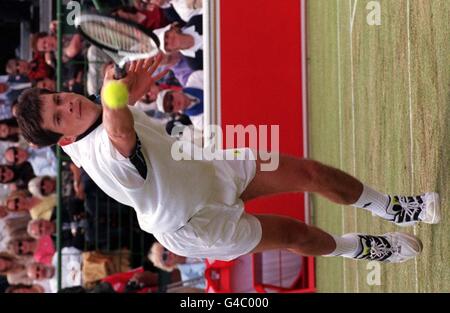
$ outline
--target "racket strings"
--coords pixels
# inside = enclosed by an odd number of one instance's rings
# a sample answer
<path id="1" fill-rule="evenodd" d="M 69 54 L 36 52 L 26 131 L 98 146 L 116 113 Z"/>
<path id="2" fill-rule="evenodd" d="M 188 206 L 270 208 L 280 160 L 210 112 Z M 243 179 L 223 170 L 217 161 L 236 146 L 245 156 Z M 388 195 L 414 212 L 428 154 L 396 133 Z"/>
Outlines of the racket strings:
<path id="1" fill-rule="evenodd" d="M 80 25 L 84 33 L 104 45 L 114 49 L 135 53 L 146 53 L 154 49 L 149 40 L 141 40 L 147 36 L 143 36 L 142 32 L 135 28 L 123 23 L 112 22 L 110 21 L 91 20 L 85 22 Z"/>

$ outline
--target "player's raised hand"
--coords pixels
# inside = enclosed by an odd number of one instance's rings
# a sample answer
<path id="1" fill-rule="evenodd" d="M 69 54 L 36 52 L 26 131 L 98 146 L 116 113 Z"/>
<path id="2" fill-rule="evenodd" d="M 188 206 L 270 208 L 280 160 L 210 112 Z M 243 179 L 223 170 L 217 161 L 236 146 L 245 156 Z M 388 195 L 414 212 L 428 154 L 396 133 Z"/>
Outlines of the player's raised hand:
<path id="1" fill-rule="evenodd" d="M 163 54 L 160 53 L 154 57 L 133 61 L 129 64 L 126 76 L 120 80 L 127 85 L 129 93 L 129 105 L 133 105 L 148 92 L 149 92 L 152 85 L 157 81 L 166 75 L 169 69 L 165 69 L 158 74 L 153 76 L 153 74 L 157 69 L 163 58 Z M 106 70 L 104 85 L 110 80 L 114 79 L 114 68 L 112 67 Z"/>

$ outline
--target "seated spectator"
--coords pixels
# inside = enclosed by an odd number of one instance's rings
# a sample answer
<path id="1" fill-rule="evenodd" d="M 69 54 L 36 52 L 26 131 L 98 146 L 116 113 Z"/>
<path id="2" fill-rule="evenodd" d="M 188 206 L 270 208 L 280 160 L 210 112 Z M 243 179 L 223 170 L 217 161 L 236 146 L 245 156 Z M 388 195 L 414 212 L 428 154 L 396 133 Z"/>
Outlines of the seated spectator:
<path id="1" fill-rule="evenodd" d="M 203 128 L 203 90 L 196 88 L 184 88 L 178 91 L 168 90 L 164 90 L 160 91 L 156 100 L 158 109 L 159 110 L 165 113 L 180 113 L 188 116 L 195 128 L 202 130 Z"/>
<path id="2" fill-rule="evenodd" d="M 73 287 L 82 285 L 82 275 L 81 270 L 82 260 L 81 251 L 73 247 L 64 247 L 61 251 L 61 288 Z M 34 262 L 26 266 L 28 277 L 37 283 L 42 284 L 45 289 L 48 286 L 47 292 L 53 293 L 57 293 L 57 280 L 56 269 L 58 257 L 56 253 L 52 261 L 52 265 L 47 265 L 42 263 Z"/>
<path id="3" fill-rule="evenodd" d="M 31 237 L 27 233 L 27 226 L 30 219 L 29 214 L 22 214 L 18 215 L 17 213 L 9 213 L 8 215 L 0 219 L 0 251 L 4 251 L 8 249 L 8 244 L 14 240 L 28 239 Z"/>
<path id="4" fill-rule="evenodd" d="M 37 247 L 37 240 L 31 238 L 27 239 L 14 239 L 8 242 L 7 248 L 8 252 L 17 257 L 29 256 L 33 255 Z"/>
<path id="5" fill-rule="evenodd" d="M 82 79 L 82 71 L 78 72 L 77 77 L 69 79 L 68 81 L 63 81 L 61 91 L 68 92 L 72 92 L 84 95 L 84 87 Z M 43 89 L 46 89 L 53 92 L 56 92 L 56 81 L 48 78 L 43 78 L 45 79 L 37 80 L 33 86 L 36 87 Z"/>
<path id="6" fill-rule="evenodd" d="M 169 22 L 166 18 L 162 10 L 158 8 L 151 10 L 141 10 L 134 7 L 123 7 L 117 9 L 112 12 L 112 15 L 131 21 L 142 26 L 147 29 L 152 30 L 160 28 L 165 26 L 169 24 Z"/>
<path id="7" fill-rule="evenodd" d="M 20 259 L 12 256 L 6 253 L 0 252 L 0 275 L 4 275 L 7 277 L 8 283 L 12 285 L 19 284 L 24 284 L 31 285 L 33 281 L 27 276 L 26 267 L 29 262 L 29 259 Z"/>
<path id="8" fill-rule="evenodd" d="M 29 63 L 25 60 L 17 59 L 11 59 L 7 61 L 6 68 L 6 72 L 11 75 L 24 75 L 28 77 L 30 81 L 47 78 L 53 77 L 54 72 L 52 68 L 46 64 L 44 56 L 40 53 L 34 53 L 34 57 Z"/>
<path id="9" fill-rule="evenodd" d="M 17 100 L 20 95 L 26 88 L 31 88 L 32 84 L 26 77 L 20 76 L 14 76 L 13 78 L 8 76 L 0 76 L 0 100 L 4 101 L 6 105 L 11 106 L 13 102 Z M 3 120 L 6 117 L 2 117 Z"/>
<path id="10" fill-rule="evenodd" d="M 0 120 L 0 140 L 15 143 L 19 142 L 20 129 L 19 128 L 17 122 L 15 118 L 10 118 L 6 119 Z"/>
<path id="11" fill-rule="evenodd" d="M 30 236 L 36 239 L 38 239 L 44 236 L 53 236 L 56 232 L 56 225 L 54 221 L 50 221 L 42 219 L 37 219 L 39 220 L 31 220 L 28 224 L 27 231 Z"/>
<path id="12" fill-rule="evenodd" d="M 15 285 L 10 285 L 5 291 L 5 293 L 44 293 L 44 290 L 42 286 L 37 284 L 29 285 L 22 284 L 19 284 Z"/>
<path id="13" fill-rule="evenodd" d="M 164 54 L 162 59 L 161 66 L 157 71 L 161 71 L 167 68 L 171 69 L 168 74 L 161 80 L 165 83 L 172 86 L 176 85 L 175 81 L 181 86 L 185 86 L 190 76 L 193 72 L 188 63 L 186 59 L 182 55 L 182 54 L 178 52 L 168 54 Z M 172 78 L 168 75 L 170 75 L 171 73 L 173 76 L 172 81 L 166 81 L 166 77 Z"/>
<path id="14" fill-rule="evenodd" d="M 72 221 L 68 218 L 68 214 L 62 209 L 62 222 L 61 243 L 62 247 L 74 247 L 80 250 L 84 250 L 85 246 L 85 233 L 86 223 L 85 219 L 77 221 Z M 39 239 L 44 236 L 50 236 L 53 242 L 54 246 L 56 246 L 56 214 L 53 214 L 50 220 L 39 219 L 37 220 L 31 220 L 28 224 L 27 231 L 30 236 L 36 239 Z"/>
<path id="15" fill-rule="evenodd" d="M 6 206 L 8 210 L 13 212 L 24 211 L 29 211 L 30 215 L 33 220 L 41 219 L 50 220 L 53 212 L 56 205 L 56 195 L 53 195 L 42 198 L 35 197 L 30 194 L 27 190 L 18 190 L 11 193 L 8 197 L 6 201 Z"/>
<path id="16" fill-rule="evenodd" d="M 204 275 L 206 265 L 204 261 L 200 259 L 183 257 L 165 249 L 159 242 L 155 242 L 151 248 L 148 257 L 155 267 L 159 268 L 165 271 L 170 272 L 177 270 L 180 272 L 182 282 L 189 282 L 189 286 L 204 289 L 206 288 L 205 284 Z"/>
<path id="17" fill-rule="evenodd" d="M 20 258 L 25 256 L 29 257 L 33 257 L 34 261 L 41 263 L 47 264 L 51 264 L 52 258 L 55 252 L 55 248 L 52 240 L 50 236 L 43 236 L 38 239 L 29 238 L 23 239 L 17 239 L 11 240 L 8 244 L 8 250 L 11 254 Z"/>
<path id="18" fill-rule="evenodd" d="M 73 89 L 78 91 L 78 85 L 82 84 L 83 74 L 83 66 L 85 50 L 85 45 L 80 34 L 76 33 L 70 34 L 68 33 L 63 36 L 63 52 L 61 74 L 61 80 L 68 90 Z M 45 59 L 47 64 L 56 69 L 56 59 L 54 53 L 56 50 L 56 35 L 50 35 L 46 33 L 38 33 L 33 36 L 32 44 L 34 50 L 45 53 Z"/>
<path id="19" fill-rule="evenodd" d="M 19 166 L 26 162 L 30 163 L 33 169 L 34 174 L 38 176 L 57 176 L 57 159 L 54 152 L 50 147 L 38 148 L 29 147 L 24 149 L 19 147 L 10 147 L 6 149 L 4 156 L 7 163 L 12 165 Z"/>
<path id="20" fill-rule="evenodd" d="M 34 178 L 29 182 L 28 187 L 28 191 L 34 196 L 38 198 L 42 198 L 53 195 L 56 193 L 56 179 L 55 177 L 47 176 L 39 176 Z"/>
<path id="21" fill-rule="evenodd" d="M 75 59 L 82 55 L 83 50 L 84 46 L 83 44 L 83 40 L 80 34 L 74 33 L 76 34 L 67 34 L 63 35 L 62 41 L 63 51 L 63 63 L 66 63 L 67 61 Z M 34 51 L 37 51 L 42 53 L 55 52 L 57 48 L 57 39 L 56 35 L 48 34 L 44 32 L 34 34 L 32 41 L 32 46 Z"/>
<path id="22" fill-rule="evenodd" d="M 193 16 L 202 14 L 202 0 L 150 0 L 150 5 L 147 4 L 147 8 L 152 5 L 163 9 L 167 9 L 172 7 L 183 21 L 188 22 Z M 139 3 L 137 5 L 143 6 L 142 0 L 136 0 L 135 2 Z"/>
<path id="23" fill-rule="evenodd" d="M 174 23 L 163 28 L 154 30 L 155 33 L 160 41 L 160 49 L 165 53 L 180 52 L 187 62 L 190 68 L 194 71 L 203 69 L 203 50 L 202 27 L 202 15 L 196 15 L 190 19 L 188 23 L 184 27 L 180 27 L 178 23 Z"/>
<path id="24" fill-rule="evenodd" d="M 13 184 L 16 189 L 26 189 L 30 180 L 35 177 L 33 169 L 29 162 L 25 162 L 18 166 L 4 165 L 0 165 L 0 184 Z"/>
<path id="25" fill-rule="evenodd" d="M 37 240 L 37 245 L 35 250 L 33 256 L 34 261 L 45 264 L 51 264 L 52 260 L 53 255 L 54 257 L 55 251 L 55 246 L 51 237 L 52 236 L 46 235 L 48 236 L 43 236 L 38 239 Z"/>
<path id="26" fill-rule="evenodd" d="M 162 112 L 157 109 L 156 100 L 159 92 L 164 89 L 179 90 L 182 88 L 178 86 L 171 86 L 164 84 L 153 84 L 149 92 L 146 93 L 144 97 L 142 97 L 139 101 L 135 103 L 134 107 L 135 107 L 141 110 L 151 117 L 162 121 L 163 122 L 168 122 L 170 115 Z"/>

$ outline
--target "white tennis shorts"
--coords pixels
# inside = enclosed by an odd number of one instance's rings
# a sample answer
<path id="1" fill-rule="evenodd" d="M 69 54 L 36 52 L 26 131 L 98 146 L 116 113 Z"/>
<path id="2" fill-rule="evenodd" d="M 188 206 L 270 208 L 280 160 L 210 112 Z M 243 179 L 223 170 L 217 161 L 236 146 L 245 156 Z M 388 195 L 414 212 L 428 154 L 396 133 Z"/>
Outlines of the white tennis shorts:
<path id="1" fill-rule="evenodd" d="M 222 181 L 228 185 L 233 184 L 236 199 L 233 205 L 217 203 L 209 205 L 199 211 L 189 220 L 187 224 L 175 232 L 171 233 L 157 233 L 153 234 L 158 241 L 169 250 L 179 255 L 191 257 L 205 258 L 228 261 L 250 252 L 257 246 L 261 239 L 262 233 L 260 222 L 255 216 L 248 214 L 244 211 L 244 203 L 239 197 L 254 178 L 256 171 L 255 155 L 249 147 L 239 149 L 233 149 L 245 155 L 245 160 L 229 160 L 217 161 L 219 176 Z"/>

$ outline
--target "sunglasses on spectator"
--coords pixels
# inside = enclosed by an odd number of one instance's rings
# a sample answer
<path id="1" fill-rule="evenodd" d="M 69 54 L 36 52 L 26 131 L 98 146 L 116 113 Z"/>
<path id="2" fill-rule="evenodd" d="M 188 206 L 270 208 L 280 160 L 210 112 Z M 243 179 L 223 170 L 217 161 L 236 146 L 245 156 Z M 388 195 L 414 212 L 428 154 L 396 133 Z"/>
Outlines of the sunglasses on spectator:
<path id="1" fill-rule="evenodd" d="M 168 250 L 164 248 L 164 250 L 162 254 L 162 259 L 165 263 L 167 261 L 170 253 L 170 251 L 168 251 Z"/>
<path id="2" fill-rule="evenodd" d="M 35 279 L 38 280 L 40 278 L 42 269 L 41 266 L 37 266 L 35 272 Z"/>
<path id="3" fill-rule="evenodd" d="M 5 182 L 6 180 L 6 169 L 2 168 L 0 168 L 0 180 L 1 182 Z"/>
<path id="4" fill-rule="evenodd" d="M 13 153 L 13 164 L 17 164 L 19 160 L 19 153 L 18 149 L 13 147 L 14 148 L 10 148 L 10 149 Z"/>
<path id="5" fill-rule="evenodd" d="M 18 75 L 20 74 L 20 63 L 17 61 L 15 61 L 15 74 Z"/>
<path id="6" fill-rule="evenodd" d="M 42 195 L 46 195 L 45 183 L 45 179 L 42 179 L 40 183 L 40 191 Z"/>
<path id="7" fill-rule="evenodd" d="M 17 211 L 19 208 L 19 204 L 20 200 L 19 198 L 15 198 L 13 199 L 8 201 L 8 208 L 13 211 Z M 14 204 L 12 208 L 11 208 L 9 204 L 12 203 Z"/>
<path id="8" fill-rule="evenodd" d="M 173 105 L 173 101 L 174 97 L 173 97 L 172 93 L 167 93 L 164 98 L 164 104 L 163 102 L 165 112 L 170 113 L 172 112 L 174 108 Z"/>
<path id="9" fill-rule="evenodd" d="M 16 246 L 17 248 L 17 253 L 18 255 L 22 255 L 24 252 L 23 246 L 23 242 L 22 241 L 18 241 Z"/>

